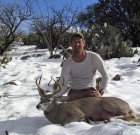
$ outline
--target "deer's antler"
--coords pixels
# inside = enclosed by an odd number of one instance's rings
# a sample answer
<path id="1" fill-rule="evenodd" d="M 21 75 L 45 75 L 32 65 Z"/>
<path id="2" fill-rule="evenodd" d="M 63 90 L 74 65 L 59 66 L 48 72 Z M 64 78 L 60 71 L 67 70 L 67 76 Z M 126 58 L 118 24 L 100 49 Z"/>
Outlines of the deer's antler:
<path id="1" fill-rule="evenodd" d="M 45 90 L 44 89 L 40 87 L 41 79 L 42 79 L 42 75 L 36 79 L 35 83 L 36 83 L 39 94 L 40 95 L 42 99 L 46 99 L 45 98 L 53 96 L 60 91 L 61 91 L 61 87 L 59 83 L 52 78 L 52 79 L 58 86 L 59 87 L 58 90 L 55 91 L 54 90 L 52 94 L 47 94 Z"/>
<path id="2" fill-rule="evenodd" d="M 56 80 L 52 78 L 53 81 L 58 85 L 58 89 L 53 91 L 53 93 L 49 95 L 52 96 L 56 94 L 61 91 L 61 87 L 59 83 L 58 84 L 58 80 L 57 82 Z"/>
<path id="3" fill-rule="evenodd" d="M 40 87 L 41 79 L 42 79 L 42 75 L 36 79 L 35 83 L 36 83 L 39 94 L 40 95 L 42 99 L 46 98 L 47 94 L 44 89 Z M 38 84 L 38 82 L 39 82 L 39 83 Z"/>

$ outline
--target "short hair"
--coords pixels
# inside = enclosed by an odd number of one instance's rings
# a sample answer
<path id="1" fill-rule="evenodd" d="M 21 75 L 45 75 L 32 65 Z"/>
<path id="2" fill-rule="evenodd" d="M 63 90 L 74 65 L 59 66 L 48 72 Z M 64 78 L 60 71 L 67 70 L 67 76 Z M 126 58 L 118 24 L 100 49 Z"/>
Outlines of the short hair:
<path id="1" fill-rule="evenodd" d="M 70 39 L 72 40 L 74 37 L 79 37 L 83 39 L 84 39 L 84 38 L 83 34 L 79 32 L 74 32 L 76 33 L 72 33 L 72 35 Z"/>

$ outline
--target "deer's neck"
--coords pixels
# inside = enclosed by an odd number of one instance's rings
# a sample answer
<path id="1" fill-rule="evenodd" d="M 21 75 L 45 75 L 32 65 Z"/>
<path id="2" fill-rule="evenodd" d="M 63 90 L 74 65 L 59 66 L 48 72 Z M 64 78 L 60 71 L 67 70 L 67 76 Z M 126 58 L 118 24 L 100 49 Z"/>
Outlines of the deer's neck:
<path id="1" fill-rule="evenodd" d="M 48 107 L 46 112 L 48 112 L 48 113 L 52 111 L 57 108 L 57 104 L 55 100 L 54 99 L 49 107 Z"/>
<path id="2" fill-rule="evenodd" d="M 55 119 L 57 114 L 58 108 L 58 104 L 55 102 L 57 101 L 53 101 L 51 105 L 48 107 L 47 111 L 44 111 L 44 114 L 47 119 L 53 123 L 55 123 Z"/>

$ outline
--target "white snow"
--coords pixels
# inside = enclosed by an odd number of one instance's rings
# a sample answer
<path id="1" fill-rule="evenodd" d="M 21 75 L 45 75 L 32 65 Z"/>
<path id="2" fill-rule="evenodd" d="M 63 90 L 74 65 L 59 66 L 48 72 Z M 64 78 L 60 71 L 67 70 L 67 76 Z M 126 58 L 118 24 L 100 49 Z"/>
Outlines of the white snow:
<path id="1" fill-rule="evenodd" d="M 49 87 L 48 85 L 52 75 L 56 80 L 56 77 L 60 76 L 61 69 L 60 65 L 62 61 L 62 58 L 58 59 L 48 59 L 49 55 L 47 48 L 43 50 L 35 49 L 34 45 L 30 46 L 15 46 L 11 52 L 7 53 L 13 57 L 12 61 L 7 64 L 5 69 L 0 67 L 0 130 L 0 135 L 5 135 L 5 131 L 9 131 L 9 135 L 140 135 L 140 125 L 134 126 L 134 122 L 128 122 L 121 120 L 113 120 L 109 123 L 105 124 L 104 122 L 93 122 L 90 124 L 83 122 L 73 122 L 68 124 L 64 126 L 57 124 L 53 124 L 46 119 L 42 111 L 37 110 L 36 106 L 39 102 L 40 98 L 35 84 L 35 79 L 42 74 L 43 76 L 41 84 L 42 87 L 47 90 L 52 90 L 53 81 Z M 118 59 L 116 58 L 105 61 L 109 75 L 110 79 L 109 84 L 105 92 L 104 96 L 113 96 L 118 97 L 128 102 L 134 110 L 139 117 L 140 115 L 140 66 L 140 62 L 137 60 L 140 59 L 140 48 L 139 48 L 139 53 L 133 57 L 129 58 L 122 58 Z M 31 57 L 26 60 L 21 60 L 21 57 L 28 55 L 32 55 L 35 54 L 44 54 L 40 57 Z M 113 81 L 112 78 L 117 74 L 121 74 L 121 81 Z M 2 85 L 10 81 L 14 81 L 17 85 Z M 7 97 L 3 96 L 7 94 Z"/>

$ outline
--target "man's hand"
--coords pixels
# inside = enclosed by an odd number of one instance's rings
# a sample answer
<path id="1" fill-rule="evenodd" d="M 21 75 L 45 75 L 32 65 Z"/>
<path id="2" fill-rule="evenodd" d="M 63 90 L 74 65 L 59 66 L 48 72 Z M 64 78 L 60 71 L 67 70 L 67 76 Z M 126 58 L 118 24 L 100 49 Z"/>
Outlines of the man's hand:
<path id="1" fill-rule="evenodd" d="M 96 97 L 101 97 L 102 96 L 100 92 L 96 91 L 94 91 L 90 94 Z"/>
<path id="2" fill-rule="evenodd" d="M 100 89 L 99 92 L 102 96 L 104 93 L 103 89 Z"/>

